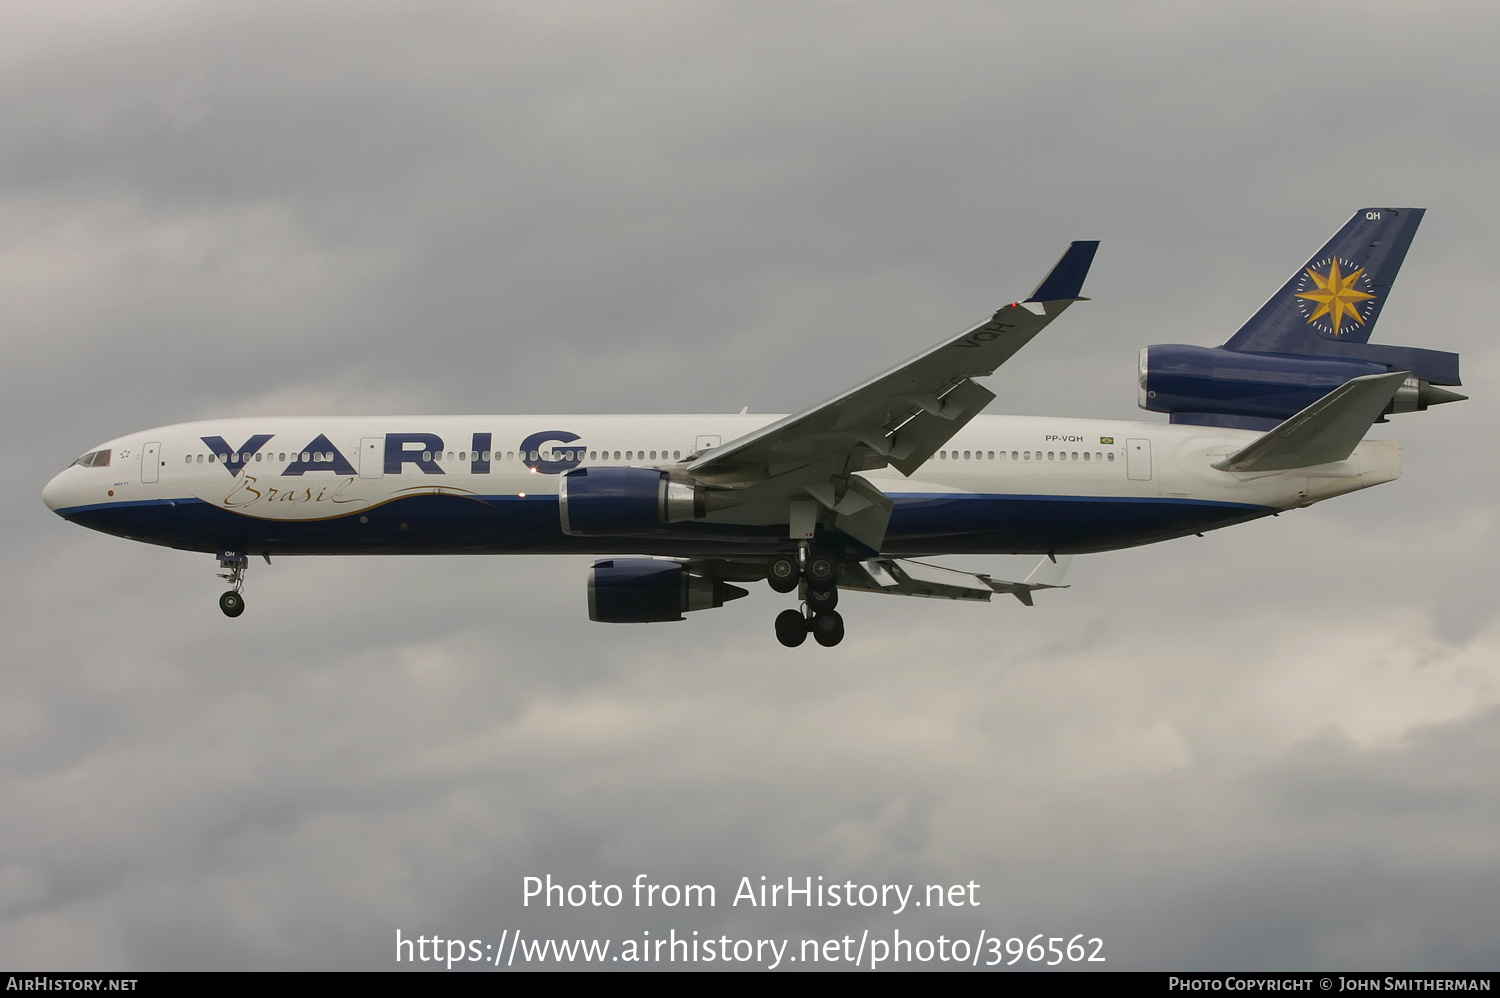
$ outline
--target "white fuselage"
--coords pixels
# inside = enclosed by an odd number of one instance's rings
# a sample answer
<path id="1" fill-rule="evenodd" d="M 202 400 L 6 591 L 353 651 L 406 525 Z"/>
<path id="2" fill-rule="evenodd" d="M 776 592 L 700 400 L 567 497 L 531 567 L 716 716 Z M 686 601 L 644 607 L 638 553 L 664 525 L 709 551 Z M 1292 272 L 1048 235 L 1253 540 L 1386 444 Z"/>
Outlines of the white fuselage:
<path id="1" fill-rule="evenodd" d="M 559 474 L 576 467 L 615 466 L 680 469 L 688 456 L 727 442 L 779 418 L 771 415 L 575 415 L 571 416 L 438 416 L 243 418 L 176 424 L 115 438 L 94 450 L 110 452 L 107 466 L 70 466 L 47 485 L 43 499 L 55 512 L 85 525 L 137 539 L 195 550 L 244 547 L 255 553 L 560 552 L 693 554 L 777 547 L 774 524 L 727 509 L 653 538 L 568 537 L 556 525 Z M 909 478 L 887 467 L 864 476 L 896 502 L 886 549 L 904 554 L 1084 551 L 1124 547 L 1221 526 L 1393 480 L 1399 475 L 1400 446 L 1391 441 L 1365 441 L 1344 461 L 1294 471 L 1244 474 L 1215 471 L 1210 465 L 1260 436 L 1255 431 L 1065 417 L 977 416 Z"/>

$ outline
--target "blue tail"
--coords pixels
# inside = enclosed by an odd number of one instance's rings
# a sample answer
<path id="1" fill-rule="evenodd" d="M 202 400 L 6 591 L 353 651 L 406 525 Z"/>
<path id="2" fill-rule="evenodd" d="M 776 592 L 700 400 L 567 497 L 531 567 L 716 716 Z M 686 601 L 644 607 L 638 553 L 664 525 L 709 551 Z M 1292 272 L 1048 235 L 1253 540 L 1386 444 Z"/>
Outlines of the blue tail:
<path id="1" fill-rule="evenodd" d="M 1360 210 L 1223 345 L 1229 349 L 1246 352 L 1296 354 L 1317 353 L 1318 340 L 1335 340 L 1347 343 L 1367 343 L 1426 210 L 1419 208 L 1373 208 Z"/>
<path id="2" fill-rule="evenodd" d="M 1405 412 L 1465 398 L 1438 386 L 1459 385 L 1459 355 L 1449 352 L 1368 342 L 1425 211 L 1419 208 L 1372 208 L 1359 211 L 1222 346 L 1210 348 L 1177 344 L 1153 345 L 1142 350 L 1140 362 L 1140 407 L 1170 414 L 1172 422 L 1264 430 L 1303 410 L 1339 386 L 1355 378 L 1397 371 L 1408 372 L 1408 385 L 1398 392 L 1388 412 Z"/>

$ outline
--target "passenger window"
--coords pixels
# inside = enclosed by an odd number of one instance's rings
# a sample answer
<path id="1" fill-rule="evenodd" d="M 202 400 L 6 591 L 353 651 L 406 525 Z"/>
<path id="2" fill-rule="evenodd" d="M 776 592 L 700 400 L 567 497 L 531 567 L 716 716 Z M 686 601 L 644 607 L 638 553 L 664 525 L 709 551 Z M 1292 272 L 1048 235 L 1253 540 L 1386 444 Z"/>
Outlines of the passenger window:
<path id="1" fill-rule="evenodd" d="M 971 452 L 967 450 L 963 451 L 963 456 L 965 460 L 971 460 Z"/>
<path id="2" fill-rule="evenodd" d="M 1112 463 L 1115 459 L 1115 456 L 1113 452 L 1109 452 L 1107 455 L 1107 460 Z"/>
<path id="3" fill-rule="evenodd" d="M 995 451 L 988 451 L 988 460 L 995 460 Z"/>
<path id="4" fill-rule="evenodd" d="M 673 460 L 679 460 L 681 456 L 680 451 L 674 450 L 673 453 Z"/>
<path id="5" fill-rule="evenodd" d="M 625 456 L 625 460 L 633 460 L 633 451 L 626 451 Z"/>
<path id="6" fill-rule="evenodd" d="M 650 459 L 655 460 L 657 451 L 653 450 L 650 453 Z"/>
<path id="7" fill-rule="evenodd" d="M 1083 452 L 1083 460 L 1087 463 L 1090 459 L 1090 452 Z"/>
<path id="8" fill-rule="evenodd" d="M 1054 460 L 1054 452 L 1047 452 L 1047 459 L 1050 461 Z"/>

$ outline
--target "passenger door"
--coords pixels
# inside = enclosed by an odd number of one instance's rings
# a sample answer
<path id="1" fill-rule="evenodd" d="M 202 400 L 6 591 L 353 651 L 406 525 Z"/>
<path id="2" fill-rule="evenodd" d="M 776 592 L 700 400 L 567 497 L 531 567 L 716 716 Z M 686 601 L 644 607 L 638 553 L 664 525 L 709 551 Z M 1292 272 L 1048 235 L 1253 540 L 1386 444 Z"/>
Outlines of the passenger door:
<path id="1" fill-rule="evenodd" d="M 161 447 L 160 442 L 147 442 L 143 447 L 141 458 L 141 466 L 140 479 L 142 483 L 150 484 L 159 482 L 161 462 L 160 453 Z"/>
<path id="2" fill-rule="evenodd" d="M 1149 439 L 1141 438 L 1129 438 L 1126 443 L 1127 479 L 1141 481 L 1149 481 L 1152 477 L 1152 470 L 1151 447 Z"/>
<path id="3" fill-rule="evenodd" d="M 369 436 L 361 438 L 359 462 L 359 473 L 361 478 L 383 478 L 384 452 L 384 446 L 385 438 L 381 436 Z"/>

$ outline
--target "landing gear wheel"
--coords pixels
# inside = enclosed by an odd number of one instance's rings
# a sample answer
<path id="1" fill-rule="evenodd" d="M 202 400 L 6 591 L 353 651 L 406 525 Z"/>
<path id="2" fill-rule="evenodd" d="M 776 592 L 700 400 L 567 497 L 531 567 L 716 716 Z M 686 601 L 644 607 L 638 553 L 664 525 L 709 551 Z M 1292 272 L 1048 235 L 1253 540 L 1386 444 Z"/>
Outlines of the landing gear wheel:
<path id="1" fill-rule="evenodd" d="M 838 591 L 837 587 L 821 588 L 808 587 L 806 598 L 807 606 L 816 613 L 832 611 L 838 603 Z"/>
<path id="2" fill-rule="evenodd" d="M 794 609 L 788 609 L 779 614 L 775 621 L 775 629 L 777 638 L 785 647 L 797 647 L 805 641 L 808 633 L 808 623 L 801 613 Z"/>
<path id="3" fill-rule="evenodd" d="M 779 593 L 788 593 L 796 589 L 799 583 L 800 575 L 797 559 L 792 555 L 775 555 L 769 561 L 767 567 L 767 580 L 771 589 Z"/>
<path id="4" fill-rule="evenodd" d="M 838 562 L 832 557 L 825 554 L 815 554 L 808 558 L 806 569 L 806 576 L 811 586 L 819 588 L 832 588 L 838 576 Z"/>
<path id="5" fill-rule="evenodd" d="M 811 627 L 814 637 L 818 644 L 825 647 L 832 647 L 840 643 L 844 636 L 845 631 L 842 616 L 833 610 L 813 616 Z"/>
<path id="6" fill-rule="evenodd" d="M 225 615 L 232 618 L 237 617 L 243 613 L 245 608 L 245 603 L 241 594 L 234 591 L 229 591 L 222 594 L 219 601 L 220 608 Z"/>

